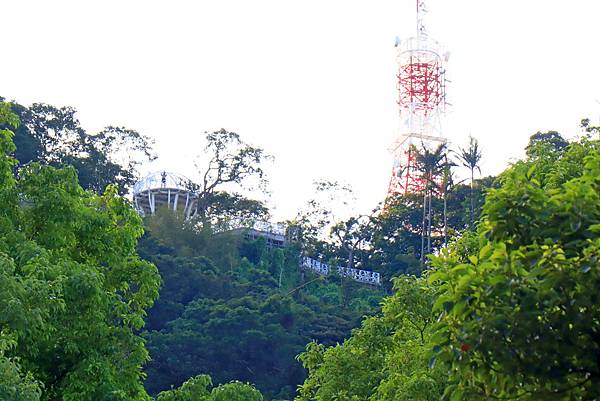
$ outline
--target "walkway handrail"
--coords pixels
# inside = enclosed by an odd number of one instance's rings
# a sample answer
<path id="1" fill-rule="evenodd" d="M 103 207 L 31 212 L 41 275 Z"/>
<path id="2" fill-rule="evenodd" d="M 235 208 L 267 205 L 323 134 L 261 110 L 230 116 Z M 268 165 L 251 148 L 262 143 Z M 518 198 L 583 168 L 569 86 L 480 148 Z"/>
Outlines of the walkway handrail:
<path id="1" fill-rule="evenodd" d="M 344 267 L 342 266 L 336 266 L 334 267 L 340 276 L 352 278 L 354 280 L 361 283 L 375 285 L 381 285 L 381 277 L 379 272 Z M 300 260 L 300 266 L 305 269 L 308 269 L 320 275 L 329 275 L 332 270 L 332 266 L 315 259 L 303 255 Z"/>

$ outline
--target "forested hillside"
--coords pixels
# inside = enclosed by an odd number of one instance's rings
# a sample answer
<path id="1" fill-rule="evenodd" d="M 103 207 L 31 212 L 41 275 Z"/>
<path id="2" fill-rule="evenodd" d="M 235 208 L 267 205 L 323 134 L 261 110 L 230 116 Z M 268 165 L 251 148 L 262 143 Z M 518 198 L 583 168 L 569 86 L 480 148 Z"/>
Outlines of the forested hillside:
<path id="1" fill-rule="evenodd" d="M 421 193 L 399 195 L 371 213 L 340 217 L 337 207 L 316 201 L 316 195 L 347 200 L 352 190 L 328 181 L 317 182 L 313 199 L 288 221 L 285 245 L 272 247 L 263 237 L 246 238 L 243 230 L 270 216 L 266 205 L 235 190 L 249 184 L 267 185 L 262 163 L 268 155 L 225 129 L 206 134 L 204 180 L 189 187 L 199 194 L 198 212 L 188 220 L 172 210 L 160 209 L 142 219 L 125 196 L 136 177 L 135 167 L 152 156 L 150 142 L 134 131 L 115 127 L 90 135 L 79 124 L 72 109 L 39 104 L 28 107 L 0 103 L 0 400 L 103 400 L 214 401 L 295 399 L 299 401 L 372 400 L 594 400 L 600 398 L 600 313 L 597 289 L 600 285 L 600 130 L 583 119 L 581 139 L 570 142 L 554 131 L 532 135 L 525 156 L 497 177 L 474 178 L 482 155 L 475 138 L 454 156 L 444 147 L 419 150 L 418 163 L 423 184 Z M 382 275 L 381 285 L 366 285 L 339 274 L 320 275 L 299 265 L 302 256 L 337 266 L 375 271 Z M 140 151 L 133 159 L 121 158 L 115 143 Z M 457 183 L 454 174 L 460 164 L 469 170 L 470 177 Z"/>
<path id="2" fill-rule="evenodd" d="M 430 256 L 431 266 L 421 278 L 401 277 L 394 279 L 395 294 L 385 299 L 380 314 L 366 319 L 344 344 L 328 347 L 313 341 L 299 358 L 310 374 L 300 390 L 296 401 L 371 400 L 532 400 L 597 400 L 600 396 L 600 311 L 597 288 L 600 283 L 600 141 L 595 138 L 600 130 L 584 120 L 585 137 L 569 144 L 557 132 L 539 133 L 531 137 L 526 159 L 518 162 L 501 174 L 498 187 L 489 192 L 477 230 L 457 236 L 437 256 Z"/>
<path id="3" fill-rule="evenodd" d="M 147 230 L 138 247 L 140 255 L 157 266 L 163 281 L 159 298 L 149 313 L 144 334 L 152 360 L 147 367 L 147 389 L 152 393 L 178 385 L 191 376 L 203 373 L 210 374 L 215 382 L 224 383 L 234 379 L 252 382 L 269 398 L 292 398 L 296 387 L 304 378 L 304 371 L 294 358 L 312 338 L 330 345 L 342 342 L 365 314 L 373 314 L 384 293 L 378 289 L 348 282 L 346 290 L 348 301 L 342 303 L 340 286 L 336 283 L 317 280 L 301 288 L 306 278 L 298 268 L 299 253 L 298 244 L 292 244 L 284 249 L 269 249 L 263 239 L 251 241 L 226 233 L 218 235 L 193 230 L 168 210 L 147 219 Z"/>

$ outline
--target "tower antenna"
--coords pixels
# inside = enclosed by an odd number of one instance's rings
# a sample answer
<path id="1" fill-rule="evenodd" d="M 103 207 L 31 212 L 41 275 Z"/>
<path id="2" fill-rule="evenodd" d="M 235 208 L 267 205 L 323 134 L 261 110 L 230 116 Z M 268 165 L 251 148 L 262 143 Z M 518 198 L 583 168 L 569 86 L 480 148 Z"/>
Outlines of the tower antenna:
<path id="1" fill-rule="evenodd" d="M 424 148 L 432 150 L 439 145 L 448 142 L 442 133 L 441 120 L 445 113 L 446 95 L 445 63 L 448 53 L 441 55 L 441 46 L 427 34 L 424 19 L 427 9 L 424 0 L 416 0 L 416 36 L 401 41 L 396 39 L 398 70 L 397 76 L 398 102 L 401 126 L 397 137 L 389 149 L 393 156 L 394 160 L 386 201 L 396 195 L 423 191 L 425 184 L 418 171 L 416 163 L 417 150 Z"/>
<path id="2" fill-rule="evenodd" d="M 416 17 L 417 37 L 428 35 L 427 34 L 424 20 L 424 16 L 427 12 L 426 3 L 425 5 L 425 0 L 416 0 Z"/>

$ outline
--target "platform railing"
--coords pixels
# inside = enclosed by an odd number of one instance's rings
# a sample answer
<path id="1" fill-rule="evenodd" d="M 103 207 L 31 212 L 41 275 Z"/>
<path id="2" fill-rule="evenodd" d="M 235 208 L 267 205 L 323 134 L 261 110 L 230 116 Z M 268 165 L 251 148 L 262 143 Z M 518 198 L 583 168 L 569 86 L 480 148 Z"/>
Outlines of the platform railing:
<path id="1" fill-rule="evenodd" d="M 310 270 L 317 274 L 325 276 L 329 275 L 332 271 L 332 268 L 336 270 L 340 276 L 347 277 L 361 283 L 373 285 L 381 285 L 381 278 L 380 273 L 372 271 L 345 267 L 341 266 L 331 266 L 328 264 L 306 256 L 301 256 L 300 263 L 301 268 Z"/>

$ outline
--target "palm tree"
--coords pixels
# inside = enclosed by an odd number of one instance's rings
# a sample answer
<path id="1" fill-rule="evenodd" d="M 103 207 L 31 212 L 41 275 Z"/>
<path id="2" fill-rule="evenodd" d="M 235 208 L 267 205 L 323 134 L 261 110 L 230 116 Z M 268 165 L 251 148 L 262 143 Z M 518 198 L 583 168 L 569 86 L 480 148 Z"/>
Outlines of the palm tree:
<path id="1" fill-rule="evenodd" d="M 471 230 L 473 230 L 474 222 L 474 170 L 477 169 L 481 175 L 481 170 L 479 164 L 482 154 L 477 140 L 471 136 L 469 136 L 469 147 L 466 149 L 460 148 L 460 153 L 459 157 L 462 165 L 470 169 L 471 174 L 470 195 L 470 222 L 469 226 Z"/>
<path id="2" fill-rule="evenodd" d="M 447 147 L 446 143 L 441 143 L 432 151 L 422 144 L 422 150 L 416 154 L 415 160 L 424 184 L 423 193 L 423 212 L 421 242 L 421 262 L 424 262 L 425 253 L 431 252 L 432 201 L 432 196 L 437 185 L 436 180 L 443 171 L 443 162 L 446 158 Z M 427 248 L 425 245 L 427 242 Z"/>
<path id="3" fill-rule="evenodd" d="M 447 247 L 448 231 L 447 206 L 447 195 L 452 189 L 455 185 L 453 172 L 451 168 L 457 166 L 453 161 L 449 159 L 447 153 L 444 156 L 444 160 L 442 166 L 442 174 L 440 186 L 443 196 L 443 210 L 444 232 L 444 247 Z"/>

